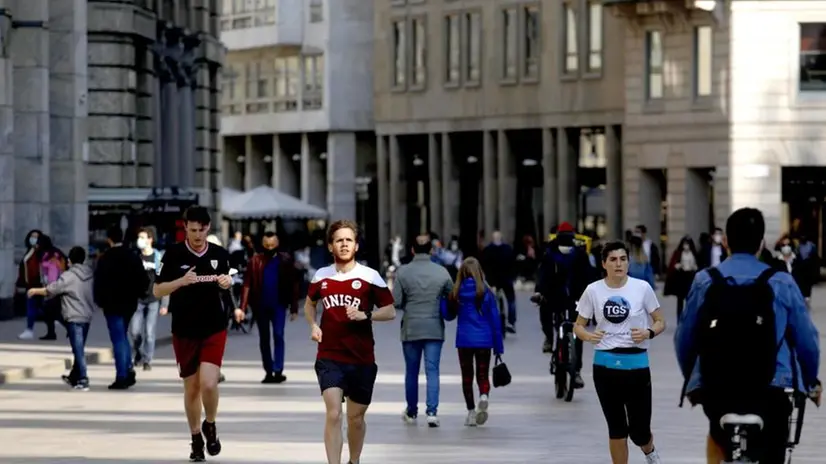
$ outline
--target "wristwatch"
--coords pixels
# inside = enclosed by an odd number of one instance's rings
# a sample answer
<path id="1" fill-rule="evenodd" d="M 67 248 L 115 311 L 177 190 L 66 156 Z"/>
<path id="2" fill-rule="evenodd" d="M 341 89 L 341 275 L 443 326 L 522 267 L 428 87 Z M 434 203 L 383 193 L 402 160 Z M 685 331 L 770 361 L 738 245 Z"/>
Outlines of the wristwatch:
<path id="1" fill-rule="evenodd" d="M 649 339 L 651 339 L 655 338 L 656 334 L 656 332 L 652 329 L 649 328 L 648 330 L 649 334 Z"/>
<path id="2" fill-rule="evenodd" d="M 372 311 L 365 311 L 366 319 L 366 321 L 371 322 L 372 322 Z"/>

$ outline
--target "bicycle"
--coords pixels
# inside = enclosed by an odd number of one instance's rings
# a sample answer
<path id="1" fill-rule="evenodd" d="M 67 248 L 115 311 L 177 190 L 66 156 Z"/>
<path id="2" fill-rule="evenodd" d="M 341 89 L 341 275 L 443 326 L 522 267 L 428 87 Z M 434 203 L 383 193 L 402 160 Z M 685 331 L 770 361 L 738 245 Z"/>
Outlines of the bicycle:
<path id="1" fill-rule="evenodd" d="M 550 373 L 554 378 L 556 399 L 562 399 L 566 402 L 572 402 L 574 391 L 577 387 L 576 381 L 578 372 L 577 367 L 578 363 L 576 346 L 577 338 L 574 332 L 574 326 L 576 318 L 574 308 L 568 307 L 562 310 L 553 312 L 553 324 L 555 336 L 552 341 L 553 346 L 551 352 Z M 544 305 L 549 304 L 540 296 L 536 296 L 531 298 L 535 304 Z"/>
<path id="2" fill-rule="evenodd" d="M 759 464 L 759 461 L 752 460 L 749 456 L 748 441 L 748 435 L 760 432 L 764 425 L 763 419 L 758 415 L 752 414 L 737 414 L 729 413 L 720 418 L 720 427 L 731 436 L 731 450 L 727 452 L 728 458 L 720 464 Z M 794 389 L 789 388 L 785 389 L 793 408 L 792 412 L 789 418 L 789 436 L 786 447 L 786 464 L 791 464 L 793 450 L 800 440 L 807 396 L 797 393 Z"/>

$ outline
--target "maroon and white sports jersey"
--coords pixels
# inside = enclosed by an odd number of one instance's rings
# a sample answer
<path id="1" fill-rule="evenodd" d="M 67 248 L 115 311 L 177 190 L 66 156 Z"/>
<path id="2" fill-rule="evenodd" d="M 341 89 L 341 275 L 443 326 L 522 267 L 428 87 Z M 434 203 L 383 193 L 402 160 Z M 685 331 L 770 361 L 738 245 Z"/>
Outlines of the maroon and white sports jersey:
<path id="1" fill-rule="evenodd" d="M 317 358 L 355 364 L 371 364 L 375 363 L 372 323 L 368 321 L 351 321 L 346 314 L 347 306 L 357 307 L 362 311 L 372 311 L 374 307 L 382 307 L 394 304 L 392 294 L 378 272 L 371 268 L 357 263 L 354 268 L 345 273 L 338 272 L 333 264 L 317 270 L 309 286 L 308 297 L 311 301 L 321 302 L 323 309 L 321 320 L 322 340 L 319 346 Z"/>

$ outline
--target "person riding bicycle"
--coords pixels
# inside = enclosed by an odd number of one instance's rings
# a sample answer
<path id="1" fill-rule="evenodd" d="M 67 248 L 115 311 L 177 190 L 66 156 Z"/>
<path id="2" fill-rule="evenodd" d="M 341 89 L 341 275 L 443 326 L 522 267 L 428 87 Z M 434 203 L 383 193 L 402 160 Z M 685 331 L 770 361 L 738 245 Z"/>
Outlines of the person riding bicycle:
<path id="1" fill-rule="evenodd" d="M 502 241 L 502 234 L 499 230 L 492 232 L 491 243 L 483 249 L 481 262 L 486 279 L 489 286 L 503 291 L 507 300 L 507 326 L 502 328 L 509 333 L 515 333 L 516 314 L 516 304 L 514 284 L 516 276 L 516 257 L 513 248 Z"/>
<path id="2" fill-rule="evenodd" d="M 679 363 L 685 379 L 684 394 L 693 405 L 700 404 L 709 420 L 709 433 L 706 444 L 707 464 L 718 464 L 729 458 L 732 440 L 719 423 L 724 414 L 753 414 L 762 417 L 763 426 L 755 440 L 749 435 L 748 452 L 762 464 L 784 464 L 793 406 L 785 389 L 793 389 L 802 394 L 807 394 L 819 406 L 821 389 L 818 374 L 820 356 L 818 331 L 813 323 L 800 290 L 789 273 L 775 271 L 757 258 L 764 245 L 765 222 L 761 211 L 751 208 L 743 208 L 734 212 L 727 220 L 725 241 L 732 255 L 717 266 L 698 272 L 688 294 L 684 311 L 675 336 L 675 346 Z"/>
<path id="3" fill-rule="evenodd" d="M 584 247 L 575 245 L 573 227 L 567 222 L 563 222 L 558 227 L 556 236 L 547 246 L 538 271 L 536 292 L 532 300 L 539 304 L 540 321 L 545 338 L 543 352 L 548 353 L 552 352 L 555 333 L 557 328 L 554 323 L 554 313 L 566 308 L 573 309 L 585 288 L 597 278 L 594 270 L 590 265 L 588 255 Z M 574 385 L 578 388 L 582 388 L 584 383 L 581 377 L 583 341 L 577 338 L 576 343 L 577 374 Z M 572 322 L 577 317 L 574 312 Z"/>

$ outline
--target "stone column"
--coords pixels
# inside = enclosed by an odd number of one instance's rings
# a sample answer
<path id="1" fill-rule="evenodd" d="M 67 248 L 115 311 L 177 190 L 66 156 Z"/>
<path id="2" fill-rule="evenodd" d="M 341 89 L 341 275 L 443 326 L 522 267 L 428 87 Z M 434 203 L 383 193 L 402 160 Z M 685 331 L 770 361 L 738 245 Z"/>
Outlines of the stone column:
<path id="1" fill-rule="evenodd" d="M 301 200 L 310 204 L 324 208 L 326 208 L 326 181 L 324 165 L 319 158 L 317 150 L 313 147 L 308 134 L 304 133 L 301 140 Z"/>
<path id="2" fill-rule="evenodd" d="M 542 151 L 543 181 L 543 228 L 540 235 L 544 241 L 546 234 L 558 223 L 557 186 L 556 158 L 557 156 L 552 129 L 546 128 L 542 130 Z"/>
<path id="3" fill-rule="evenodd" d="M 55 244 L 65 250 L 77 245 L 84 246 L 88 243 L 88 213 L 86 171 L 83 154 L 87 141 L 86 119 L 87 115 L 87 32 L 86 28 L 87 0 L 72 0 L 59 2 L 49 2 L 49 35 L 50 93 L 49 98 L 50 122 L 49 126 L 50 140 L 50 161 L 49 168 L 50 190 L 49 219 L 52 238 Z"/>
<path id="4" fill-rule="evenodd" d="M 442 222 L 442 209 L 443 205 L 442 190 L 443 187 L 441 173 L 442 169 L 440 151 L 440 140 L 438 134 L 428 134 L 428 182 L 429 190 L 428 197 L 429 231 L 434 231 L 440 234 L 444 234 Z M 442 235 L 442 240 L 445 244 L 449 237 Z"/>
<path id="5" fill-rule="evenodd" d="M 0 45 L 0 320 L 10 319 L 14 314 L 13 299 L 17 274 L 17 268 L 14 253 L 16 242 L 22 242 L 24 236 L 18 237 L 16 233 L 15 222 L 15 161 L 12 135 L 14 131 L 14 72 L 7 45 L 8 36 L 4 36 Z M 0 22 L 6 22 L 5 26 L 9 26 L 9 33 L 11 20 L 9 16 L 0 16 Z M 10 0 L 0 0 L 0 7 L 9 8 Z M 7 10 L 7 15 L 11 13 Z"/>
<path id="6" fill-rule="evenodd" d="M 352 132 L 329 132 L 327 138 L 327 165 L 326 202 L 331 221 L 342 219 L 356 220 L 356 182 L 357 152 L 356 135 Z"/>
<path id="7" fill-rule="evenodd" d="M 264 161 L 264 153 L 256 146 L 254 136 L 248 134 L 245 138 L 245 147 L 244 151 L 245 155 L 244 174 L 244 190 L 251 190 L 262 185 L 268 185 L 270 180 L 266 178 L 266 165 Z"/>
<path id="8" fill-rule="evenodd" d="M 163 186 L 167 186 L 165 169 L 164 164 L 164 146 L 163 144 L 165 115 L 162 99 L 163 78 L 161 73 L 166 72 L 162 59 L 153 53 L 154 74 L 152 80 L 152 116 L 153 138 L 153 152 L 154 156 L 153 167 L 153 186 L 159 187 Z"/>
<path id="9" fill-rule="evenodd" d="M 27 26 L 14 29 L 10 52 L 14 65 L 13 77 L 14 83 L 14 131 L 12 135 L 15 156 L 14 171 L 15 226 L 14 239 L 18 254 L 22 254 L 23 239 L 28 231 L 35 228 L 51 234 L 50 220 L 47 205 L 50 200 L 50 184 L 49 171 L 51 141 L 49 107 L 50 88 L 49 63 L 49 33 L 47 27 L 49 16 L 49 0 L 28 0 L 16 2 L 13 12 L 14 20 L 23 22 Z"/>
<path id="10" fill-rule="evenodd" d="M 497 205 L 496 198 L 497 194 L 496 171 L 496 144 L 494 132 L 489 131 L 483 131 L 483 174 L 482 191 L 483 201 L 482 208 L 484 229 L 487 236 L 497 229 L 498 225 L 496 221 L 497 213 Z"/>
<path id="11" fill-rule="evenodd" d="M 576 228 L 578 194 L 576 194 L 576 182 L 577 154 L 574 150 L 569 137 L 571 137 L 566 128 L 559 128 L 557 131 L 557 196 L 558 222 L 569 222 Z"/>
<path id="12" fill-rule="evenodd" d="M 449 133 L 441 133 L 441 153 L 442 219 L 443 235 L 446 239 L 453 235 L 459 235 L 459 226 L 458 222 L 460 193 L 460 187 L 452 147 L 451 137 Z"/>
<path id="13" fill-rule="evenodd" d="M 377 149 L 376 156 L 377 165 L 378 211 L 378 238 L 379 256 L 384 257 L 384 247 L 388 244 L 391 234 L 390 217 L 391 219 L 390 208 L 389 161 L 388 144 L 386 136 L 382 135 L 377 135 L 376 145 Z"/>
<path id="14" fill-rule="evenodd" d="M 182 40 L 182 54 L 180 64 L 180 72 L 178 78 L 178 94 L 180 98 L 178 110 L 180 135 L 179 140 L 179 163 L 180 187 L 191 189 L 195 187 L 195 88 L 197 84 L 197 75 L 198 69 L 195 63 L 195 47 L 199 45 L 199 40 L 185 36 Z"/>
<path id="15" fill-rule="evenodd" d="M 194 173 L 193 182 L 191 186 L 207 193 L 212 186 L 211 172 L 212 164 L 210 149 L 210 83 L 213 71 L 217 71 L 212 65 L 198 67 L 196 71 L 197 78 L 193 82 L 193 88 L 192 93 L 194 98 L 192 115 L 193 155 L 193 163 Z"/>
<path id="16" fill-rule="evenodd" d="M 163 123 L 162 141 L 163 151 L 164 187 L 180 186 L 181 179 L 180 175 L 179 152 L 180 147 L 178 139 L 181 129 L 179 113 L 180 100 L 178 94 L 178 75 L 180 71 L 177 59 L 173 54 L 177 49 L 178 45 L 177 31 L 165 29 L 163 33 L 163 40 L 159 45 L 163 50 L 161 71 L 162 89 L 162 112 L 165 116 Z"/>
<path id="17" fill-rule="evenodd" d="M 606 221 L 608 228 L 607 233 L 609 239 L 623 239 L 622 200 L 622 193 L 623 178 L 621 144 L 619 130 L 618 126 L 608 125 L 605 129 L 606 182 L 605 198 L 606 204 Z"/>
<path id="18" fill-rule="evenodd" d="M 409 238 L 407 236 L 406 221 L 407 217 L 406 212 L 406 206 L 401 200 L 404 190 L 401 180 L 401 163 L 402 163 L 398 139 L 396 135 L 389 135 L 389 199 L 390 233 L 393 237 L 400 235 L 405 243 Z"/>
<path id="19" fill-rule="evenodd" d="M 273 134 L 273 175 L 275 179 L 275 188 L 280 191 L 299 199 L 301 195 L 300 186 L 300 174 L 296 169 L 296 165 L 292 158 L 292 154 L 284 151 L 278 134 Z"/>
<path id="20" fill-rule="evenodd" d="M 506 131 L 500 130 L 497 137 L 497 194 L 498 226 L 503 235 L 503 242 L 512 244 L 515 239 L 516 223 L 516 204 L 517 186 L 515 157 L 512 153 Z"/>
<path id="21" fill-rule="evenodd" d="M 660 184 L 659 178 L 650 171 L 646 170 L 640 170 L 639 180 L 638 203 L 638 215 L 639 223 L 645 225 L 647 229 L 647 237 L 651 238 L 655 243 L 659 243 L 659 238 L 661 234 L 661 214 L 662 190 Z M 634 227 L 638 224 L 634 224 L 630 227 Z"/>

